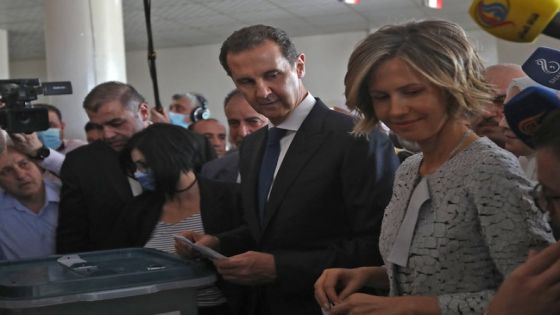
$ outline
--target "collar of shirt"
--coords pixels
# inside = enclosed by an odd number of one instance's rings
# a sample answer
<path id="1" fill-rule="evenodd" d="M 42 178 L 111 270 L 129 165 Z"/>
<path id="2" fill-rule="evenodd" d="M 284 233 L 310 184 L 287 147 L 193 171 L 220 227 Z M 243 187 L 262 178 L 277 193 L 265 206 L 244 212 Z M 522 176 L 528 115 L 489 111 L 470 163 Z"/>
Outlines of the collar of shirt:
<path id="1" fill-rule="evenodd" d="M 299 129 L 305 119 L 308 115 L 312 109 L 316 102 L 315 98 L 314 98 L 309 91 L 306 96 L 302 101 L 288 116 L 283 122 L 276 126 L 269 122 L 268 128 L 276 127 L 284 129 L 295 132 Z"/>
<path id="2" fill-rule="evenodd" d="M 45 204 L 37 214 L 37 215 L 41 215 L 46 207 L 47 208 L 49 204 L 54 203 L 58 204 L 60 200 L 60 184 L 56 183 L 52 180 L 45 178 L 43 181 L 45 185 Z M 0 194 L 0 209 L 15 209 L 20 211 L 29 212 L 34 214 L 32 211 L 23 205 L 16 199 L 5 191 Z"/>

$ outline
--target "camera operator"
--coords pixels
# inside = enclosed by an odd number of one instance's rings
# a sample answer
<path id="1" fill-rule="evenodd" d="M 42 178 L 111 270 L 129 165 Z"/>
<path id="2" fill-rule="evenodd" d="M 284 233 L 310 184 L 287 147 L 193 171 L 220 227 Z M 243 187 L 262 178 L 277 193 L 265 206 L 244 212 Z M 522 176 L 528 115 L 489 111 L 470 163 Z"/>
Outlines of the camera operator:
<path id="1" fill-rule="evenodd" d="M 38 132 L 38 136 L 44 146 L 50 149 L 53 149 L 61 153 L 66 154 L 78 147 L 86 144 L 85 141 L 78 139 L 64 139 L 65 123 L 62 119 L 61 111 L 55 106 L 48 104 L 34 104 L 33 108 L 43 108 L 47 109 L 48 113 L 49 129 Z"/>
<path id="2" fill-rule="evenodd" d="M 29 134 L 20 133 L 10 134 L 11 139 L 16 147 L 33 159 L 43 168 L 57 175 L 58 175 L 66 154 L 71 151 L 80 146 L 87 144 L 85 141 L 77 139 L 64 139 L 64 132 L 65 124 L 62 120 L 62 116 L 60 110 L 54 106 L 49 104 L 35 104 L 33 108 L 45 108 L 48 112 L 49 129 Z"/>

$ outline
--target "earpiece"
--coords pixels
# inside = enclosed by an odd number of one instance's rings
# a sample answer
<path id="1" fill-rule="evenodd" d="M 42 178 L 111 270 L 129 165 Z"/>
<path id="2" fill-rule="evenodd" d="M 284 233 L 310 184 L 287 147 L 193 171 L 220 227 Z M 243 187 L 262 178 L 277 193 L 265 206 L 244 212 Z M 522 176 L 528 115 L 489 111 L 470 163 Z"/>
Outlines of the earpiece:
<path id="1" fill-rule="evenodd" d="M 209 118 L 210 118 L 210 111 L 208 108 L 208 103 L 205 97 L 200 94 L 194 93 L 193 93 L 196 97 L 200 105 L 194 108 L 191 113 L 191 121 L 194 123 L 200 120 L 205 120 Z"/>

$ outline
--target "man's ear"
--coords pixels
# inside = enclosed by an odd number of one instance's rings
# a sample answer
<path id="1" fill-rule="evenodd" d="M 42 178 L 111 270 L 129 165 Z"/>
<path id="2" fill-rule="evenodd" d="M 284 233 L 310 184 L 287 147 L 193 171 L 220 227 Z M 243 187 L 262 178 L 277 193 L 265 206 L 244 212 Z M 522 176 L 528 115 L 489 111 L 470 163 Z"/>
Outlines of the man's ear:
<path id="1" fill-rule="evenodd" d="M 295 62 L 296 72 L 298 76 L 300 79 L 304 77 L 305 73 L 305 57 L 304 53 L 300 53 L 297 58 Z"/>
<path id="2" fill-rule="evenodd" d="M 145 102 L 143 102 L 138 105 L 138 114 L 142 121 L 144 122 L 149 120 L 149 112 L 150 114 L 149 105 Z"/>

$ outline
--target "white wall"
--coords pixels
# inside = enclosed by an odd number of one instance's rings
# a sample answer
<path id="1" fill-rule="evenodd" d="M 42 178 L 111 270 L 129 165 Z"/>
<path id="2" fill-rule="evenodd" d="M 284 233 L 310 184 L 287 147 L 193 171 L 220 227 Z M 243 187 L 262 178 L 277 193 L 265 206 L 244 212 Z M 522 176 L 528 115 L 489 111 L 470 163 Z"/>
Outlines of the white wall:
<path id="1" fill-rule="evenodd" d="M 47 80 L 46 60 L 26 60 L 24 61 L 15 61 L 10 63 L 10 77 L 13 79 L 32 79 L 37 78 L 43 81 Z M 38 102 L 50 102 L 48 97 L 38 96 Z M 84 137 L 85 140 L 85 134 Z"/>
<path id="2" fill-rule="evenodd" d="M 536 48 L 542 46 L 548 47 L 556 49 L 560 49 L 560 40 L 551 37 L 545 36 L 539 36 L 535 42 L 529 44 L 527 43 L 515 43 L 503 40 L 497 40 L 497 50 L 500 57 L 500 62 L 507 63 L 523 64 L 525 60 L 529 57 Z"/>

